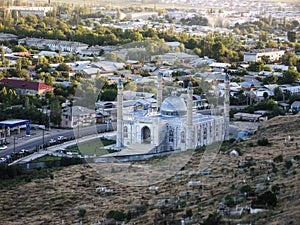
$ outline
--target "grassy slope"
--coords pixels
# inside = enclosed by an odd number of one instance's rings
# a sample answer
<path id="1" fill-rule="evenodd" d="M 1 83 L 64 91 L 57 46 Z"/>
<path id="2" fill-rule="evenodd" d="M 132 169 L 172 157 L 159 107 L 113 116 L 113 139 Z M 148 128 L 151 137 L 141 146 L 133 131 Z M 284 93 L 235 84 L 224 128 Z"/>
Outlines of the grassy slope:
<path id="1" fill-rule="evenodd" d="M 278 170 L 275 174 L 272 167 L 264 164 L 251 168 L 237 168 L 238 163 L 250 155 L 257 161 L 272 159 L 280 154 L 286 159 L 300 154 L 300 135 L 299 124 L 300 116 L 282 117 L 274 118 L 261 127 L 260 131 L 247 142 L 242 142 L 230 148 L 239 148 L 244 154 L 239 157 L 233 158 L 219 153 L 211 166 L 212 175 L 190 177 L 188 172 L 199 169 L 200 153 L 195 153 L 193 157 L 185 167 L 182 175 L 175 176 L 156 184 L 159 188 L 157 193 L 149 191 L 147 187 L 137 187 L 119 184 L 110 179 L 102 176 L 102 169 L 110 166 L 112 164 L 91 165 L 81 165 L 69 167 L 55 172 L 54 179 L 36 179 L 24 185 L 12 187 L 4 190 L 0 190 L 0 223 L 7 224 L 60 224 L 63 219 L 66 224 L 74 224 L 82 220 L 86 224 L 91 224 L 97 220 L 102 221 L 109 210 L 117 209 L 126 211 L 141 208 L 143 204 L 147 211 L 135 217 L 130 221 L 139 224 L 163 224 L 162 212 L 166 214 L 166 219 L 170 221 L 174 220 L 178 223 L 188 208 L 192 210 L 194 219 L 199 222 L 209 214 L 215 211 L 219 202 L 227 195 L 235 196 L 242 185 L 248 184 L 253 187 L 257 185 L 267 185 L 261 179 L 269 176 L 271 185 L 279 184 L 280 190 L 278 194 L 278 206 L 273 210 L 255 215 L 244 216 L 242 221 L 238 218 L 231 218 L 232 224 L 250 222 L 257 224 L 285 224 L 300 221 L 300 181 L 299 177 L 300 171 L 299 164 L 294 162 L 291 170 L 286 170 L 285 162 L 275 163 Z M 97 186 L 105 186 L 115 190 L 115 194 L 106 196 L 95 192 Z M 256 140 L 264 136 L 270 140 L 273 146 L 257 146 Z M 203 184 L 203 190 L 187 185 L 189 180 L 201 180 Z M 78 216 L 79 207 L 84 207 L 87 212 L 83 219 Z M 146 165 L 150 162 L 137 162 L 129 167 L 136 169 L 140 166 Z M 289 136 L 294 139 L 287 146 L 284 141 Z M 241 206 L 250 205 L 250 201 L 241 202 Z M 223 165 L 219 162 L 227 162 L 231 165 Z M 157 158 L 151 164 L 157 164 Z M 181 203 L 177 200 L 184 194 L 181 198 Z M 258 174 L 253 175 L 251 171 Z"/>

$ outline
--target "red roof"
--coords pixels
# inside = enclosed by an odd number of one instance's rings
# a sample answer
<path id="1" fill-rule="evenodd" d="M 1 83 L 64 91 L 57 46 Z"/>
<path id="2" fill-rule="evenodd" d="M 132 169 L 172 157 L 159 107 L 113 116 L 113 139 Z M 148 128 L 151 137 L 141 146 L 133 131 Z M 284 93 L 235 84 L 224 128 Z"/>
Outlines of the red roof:
<path id="1" fill-rule="evenodd" d="M 0 83 L 1 83 L 8 86 L 9 87 L 21 89 L 34 90 L 39 92 L 39 91 L 43 90 L 47 90 L 52 91 L 54 88 L 51 86 L 45 84 L 41 82 L 37 82 L 29 81 L 18 79 L 13 79 L 5 78 L 0 81 Z"/>

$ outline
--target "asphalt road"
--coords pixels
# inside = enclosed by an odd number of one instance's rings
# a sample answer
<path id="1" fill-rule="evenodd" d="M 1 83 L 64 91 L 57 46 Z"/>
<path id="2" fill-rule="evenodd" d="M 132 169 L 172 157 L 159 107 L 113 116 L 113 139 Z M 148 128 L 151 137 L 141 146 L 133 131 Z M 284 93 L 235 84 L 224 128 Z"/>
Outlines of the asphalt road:
<path id="1" fill-rule="evenodd" d="M 61 129 L 51 129 L 50 131 L 46 130 L 44 132 L 41 130 L 33 130 L 30 132 L 35 134 L 28 137 L 17 138 L 14 142 L 14 138 L 11 137 L 9 138 L 10 142 L 7 149 L 3 150 L 0 150 L 0 158 L 5 156 L 10 155 L 14 152 L 19 152 L 23 149 L 29 150 L 35 150 L 39 146 L 43 144 L 47 144 L 50 139 L 57 139 L 58 136 L 64 136 L 68 138 L 72 138 L 82 137 L 90 135 L 104 132 L 108 130 L 111 131 L 116 129 L 116 125 L 117 124 L 113 123 L 108 125 L 106 124 L 98 124 L 94 126 L 87 127 L 81 128 L 67 129 L 69 130 Z"/>

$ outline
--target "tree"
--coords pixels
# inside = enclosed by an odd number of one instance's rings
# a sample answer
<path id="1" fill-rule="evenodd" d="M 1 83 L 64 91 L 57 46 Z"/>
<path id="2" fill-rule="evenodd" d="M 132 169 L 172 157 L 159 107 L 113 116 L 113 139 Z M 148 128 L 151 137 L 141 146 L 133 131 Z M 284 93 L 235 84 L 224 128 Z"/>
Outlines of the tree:
<path id="1" fill-rule="evenodd" d="M 5 58 L 5 51 L 3 46 L 2 44 L 1 53 L 1 58 L 2 66 L 4 64 Z"/>
<path id="2" fill-rule="evenodd" d="M 62 111 L 60 102 L 58 98 L 56 98 L 51 102 L 50 107 L 51 112 L 50 115 L 50 121 L 52 121 L 54 125 L 60 126 L 58 125 L 60 125 L 62 120 L 61 115 L 62 117 Z"/>
<path id="3" fill-rule="evenodd" d="M 288 31 L 287 33 L 287 37 L 290 42 L 296 42 L 297 38 L 297 35 L 295 31 Z"/>
<path id="4" fill-rule="evenodd" d="M 268 207 L 275 207 L 277 204 L 277 199 L 276 194 L 270 191 L 267 191 L 262 194 L 258 196 L 257 200 L 253 201 L 252 204 L 255 204 L 264 205 Z"/>
<path id="5" fill-rule="evenodd" d="M 20 45 L 17 45 L 15 46 L 11 49 L 15 52 L 28 52 L 28 51 L 25 47 Z"/>
<path id="6" fill-rule="evenodd" d="M 221 56 L 223 56 L 225 52 L 225 48 L 224 44 L 220 41 L 216 42 L 216 43 L 212 45 L 213 56 L 216 60 L 220 61 Z"/>
<path id="7" fill-rule="evenodd" d="M 258 62 L 250 62 L 249 67 L 246 69 L 249 71 L 255 72 L 259 72 L 263 71 L 264 67 L 264 63 L 260 61 Z"/>
<path id="8" fill-rule="evenodd" d="M 100 100 L 103 101 L 112 101 L 116 100 L 117 94 L 117 90 L 115 89 L 108 89 L 104 91 L 103 91 L 100 96 Z"/>
<path id="9" fill-rule="evenodd" d="M 269 96 L 268 92 L 264 92 L 263 95 L 263 96 L 266 101 Z"/>
<path id="10" fill-rule="evenodd" d="M 275 87 L 277 88 L 274 88 L 274 97 L 276 101 L 281 101 L 283 98 L 283 93 L 279 87 Z"/>
<path id="11" fill-rule="evenodd" d="M 68 72 L 72 70 L 70 66 L 69 67 L 66 63 L 62 63 L 58 65 L 56 69 L 56 70 L 61 71 L 67 71 Z"/>
<path id="12" fill-rule="evenodd" d="M 288 70 L 283 73 L 283 76 L 281 80 L 280 81 L 281 84 L 288 84 L 295 83 L 300 77 L 300 73 L 295 70 L 291 69 Z"/>
<path id="13" fill-rule="evenodd" d="M 201 225 L 216 225 L 223 224 L 221 218 L 221 216 L 217 213 L 216 212 L 212 214 L 209 214 L 208 218 L 205 219 Z"/>

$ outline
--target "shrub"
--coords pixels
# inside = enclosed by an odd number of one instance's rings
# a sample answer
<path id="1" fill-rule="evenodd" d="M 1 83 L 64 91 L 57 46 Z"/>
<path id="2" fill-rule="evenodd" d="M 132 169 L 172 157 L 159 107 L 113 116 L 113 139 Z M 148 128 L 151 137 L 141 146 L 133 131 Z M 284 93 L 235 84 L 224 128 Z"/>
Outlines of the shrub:
<path id="1" fill-rule="evenodd" d="M 285 167 L 288 169 L 290 169 L 292 166 L 293 165 L 291 161 L 286 161 L 285 163 Z"/>
<path id="2" fill-rule="evenodd" d="M 283 155 L 281 154 L 279 155 L 272 160 L 277 163 L 279 162 L 283 162 Z"/>
<path id="3" fill-rule="evenodd" d="M 78 212 L 78 216 L 80 217 L 84 217 L 86 213 L 86 209 L 84 208 L 80 208 Z"/>
<path id="4" fill-rule="evenodd" d="M 263 193 L 264 194 L 259 195 L 257 199 L 256 200 L 252 202 L 252 207 L 257 204 L 263 206 L 271 207 L 275 207 L 277 204 L 277 199 L 276 194 L 270 191 L 267 191 Z"/>
<path id="5" fill-rule="evenodd" d="M 225 203 L 228 207 L 232 207 L 236 204 L 234 200 L 231 196 L 226 196 L 225 199 Z"/>
<path id="6" fill-rule="evenodd" d="M 188 218 L 193 216 L 193 214 L 192 209 L 188 209 L 187 211 L 186 209 L 185 217 L 187 217 Z"/>
<path id="7" fill-rule="evenodd" d="M 108 212 L 106 216 L 107 218 L 111 218 L 116 220 L 118 221 L 122 221 L 126 220 L 127 216 L 127 214 L 122 211 L 116 210 L 112 210 Z"/>
<path id="8" fill-rule="evenodd" d="M 270 145 L 270 143 L 267 138 L 264 137 L 257 140 L 257 145 L 262 146 L 266 146 Z"/>
<path id="9" fill-rule="evenodd" d="M 245 193 L 245 192 L 249 194 L 252 193 L 254 193 L 254 189 L 249 185 L 245 185 L 241 187 L 240 190 L 241 193 Z"/>
<path id="10" fill-rule="evenodd" d="M 205 219 L 201 225 L 212 225 L 221 224 L 221 216 L 216 213 L 212 214 L 209 214 L 208 218 Z"/>

